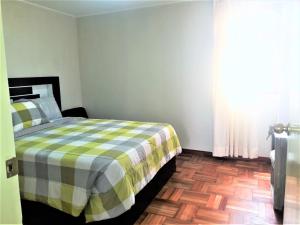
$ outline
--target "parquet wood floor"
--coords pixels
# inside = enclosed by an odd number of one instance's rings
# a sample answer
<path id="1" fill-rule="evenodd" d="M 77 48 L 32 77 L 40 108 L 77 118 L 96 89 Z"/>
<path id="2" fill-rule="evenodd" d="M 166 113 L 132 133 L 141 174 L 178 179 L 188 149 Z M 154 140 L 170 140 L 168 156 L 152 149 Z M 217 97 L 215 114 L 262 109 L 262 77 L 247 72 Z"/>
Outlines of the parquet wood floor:
<path id="1" fill-rule="evenodd" d="M 265 160 L 218 159 L 203 153 L 198 153 L 186 152 L 177 157 L 177 170 L 168 182 L 137 221 L 135 225 L 156 224 L 162 224 L 166 225 L 175 224 L 278 224 L 282 223 L 282 215 L 273 210 L 270 186 L 270 163 Z"/>

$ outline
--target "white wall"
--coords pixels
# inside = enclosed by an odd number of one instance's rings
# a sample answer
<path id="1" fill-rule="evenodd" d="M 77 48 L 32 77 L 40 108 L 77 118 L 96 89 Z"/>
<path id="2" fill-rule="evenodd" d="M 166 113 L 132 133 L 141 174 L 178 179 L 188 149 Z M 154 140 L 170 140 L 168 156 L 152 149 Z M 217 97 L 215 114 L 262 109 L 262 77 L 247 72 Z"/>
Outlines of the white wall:
<path id="1" fill-rule="evenodd" d="M 191 149 L 212 151 L 212 98 L 211 94 L 212 86 L 211 55 L 212 56 L 213 27 L 212 2 L 208 1 L 197 1 L 163 6 L 103 15 L 78 18 L 80 68 L 83 99 L 83 103 L 91 117 L 152 121 L 158 121 L 171 123 L 178 133 L 183 147 Z"/>
<path id="2" fill-rule="evenodd" d="M 9 77 L 44 76 L 60 76 L 62 103 L 63 110 L 64 109 L 82 105 L 78 53 L 77 27 L 75 18 L 67 16 L 36 7 L 19 1 L 2 1 L 2 6 L 6 54 L 8 74 Z"/>

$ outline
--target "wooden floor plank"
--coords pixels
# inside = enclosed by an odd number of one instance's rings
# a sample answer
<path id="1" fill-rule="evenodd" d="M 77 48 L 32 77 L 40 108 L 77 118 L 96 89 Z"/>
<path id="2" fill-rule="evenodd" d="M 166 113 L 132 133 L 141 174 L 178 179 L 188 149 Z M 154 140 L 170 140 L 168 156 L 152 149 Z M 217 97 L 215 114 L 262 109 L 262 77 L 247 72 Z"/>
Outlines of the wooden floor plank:
<path id="1" fill-rule="evenodd" d="M 199 209 L 197 212 L 196 216 L 198 219 L 202 219 L 208 221 L 216 223 L 228 223 L 229 221 L 229 213 L 222 210 L 217 210 L 207 209 L 199 208 Z"/>
<path id="2" fill-rule="evenodd" d="M 179 211 L 176 216 L 176 218 L 182 221 L 190 221 L 194 218 L 198 208 L 198 206 L 194 204 L 182 204 Z"/>
<path id="3" fill-rule="evenodd" d="M 166 201 L 157 199 L 158 200 L 155 200 L 150 204 L 146 210 L 146 212 L 151 213 L 149 214 L 163 215 L 161 216 L 173 217 L 175 216 L 178 210 L 178 206 L 177 206 Z"/>
<path id="4" fill-rule="evenodd" d="M 158 215 L 152 214 L 148 214 L 144 220 L 143 220 L 141 224 L 163 224 L 166 218 L 165 216 Z"/>

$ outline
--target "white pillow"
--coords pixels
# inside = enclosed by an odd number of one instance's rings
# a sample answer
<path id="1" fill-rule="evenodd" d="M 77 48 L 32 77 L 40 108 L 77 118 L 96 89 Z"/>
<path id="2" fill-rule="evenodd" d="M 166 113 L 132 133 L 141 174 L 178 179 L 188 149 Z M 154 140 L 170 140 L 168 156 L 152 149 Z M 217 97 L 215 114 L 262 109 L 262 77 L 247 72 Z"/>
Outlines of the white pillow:
<path id="1" fill-rule="evenodd" d="M 32 99 L 33 102 L 37 104 L 38 104 L 41 109 L 45 114 L 46 115 L 48 120 L 53 120 L 57 119 L 62 118 L 62 115 L 60 110 L 58 106 L 54 97 L 43 97 L 45 98 Z"/>

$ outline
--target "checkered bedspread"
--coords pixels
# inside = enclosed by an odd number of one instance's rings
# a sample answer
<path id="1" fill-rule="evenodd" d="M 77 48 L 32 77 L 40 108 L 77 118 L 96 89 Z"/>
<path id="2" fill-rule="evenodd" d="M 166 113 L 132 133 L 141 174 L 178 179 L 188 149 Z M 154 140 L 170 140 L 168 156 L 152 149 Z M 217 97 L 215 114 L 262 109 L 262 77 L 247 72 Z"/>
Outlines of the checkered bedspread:
<path id="1" fill-rule="evenodd" d="M 19 162 L 19 174 L 21 198 L 44 203 L 77 217 L 84 210 L 87 222 L 101 220 L 116 217 L 129 209 L 135 202 L 135 196 L 155 175 L 162 166 L 173 157 L 181 152 L 180 144 L 174 129 L 170 124 L 149 123 L 130 121 L 88 119 L 84 120 L 73 121 L 48 128 L 23 136 L 16 140 L 16 149 Z"/>

